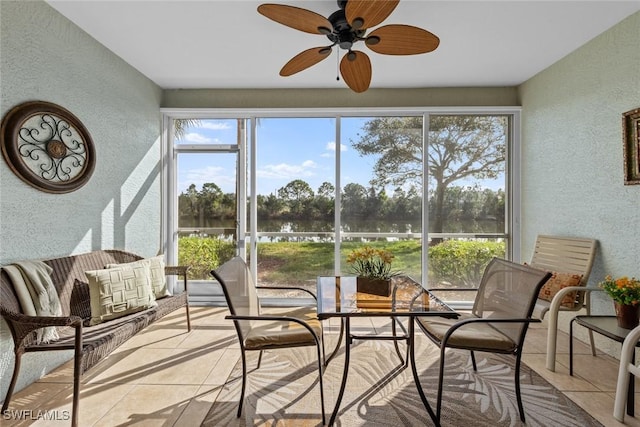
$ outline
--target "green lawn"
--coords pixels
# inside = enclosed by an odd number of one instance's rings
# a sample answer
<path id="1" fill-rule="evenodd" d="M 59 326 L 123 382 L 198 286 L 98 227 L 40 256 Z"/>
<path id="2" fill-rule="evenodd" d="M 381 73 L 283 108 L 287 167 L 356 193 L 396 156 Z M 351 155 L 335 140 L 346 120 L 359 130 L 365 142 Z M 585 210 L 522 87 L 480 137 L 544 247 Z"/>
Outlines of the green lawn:
<path id="1" fill-rule="evenodd" d="M 259 280 L 261 284 L 285 284 L 289 285 L 309 283 L 310 281 L 314 283 L 317 275 L 334 275 L 334 242 L 325 243 L 307 242 L 275 242 L 273 243 L 259 243 L 258 248 L 258 262 Z M 417 278 L 420 276 L 421 254 L 420 242 L 416 240 L 405 240 L 394 242 L 371 242 L 365 244 L 377 248 L 383 248 L 394 254 L 393 269 Z M 341 245 L 341 262 L 343 274 L 350 274 L 348 265 L 346 261 L 347 254 L 354 249 L 365 245 L 360 242 L 346 242 Z"/>

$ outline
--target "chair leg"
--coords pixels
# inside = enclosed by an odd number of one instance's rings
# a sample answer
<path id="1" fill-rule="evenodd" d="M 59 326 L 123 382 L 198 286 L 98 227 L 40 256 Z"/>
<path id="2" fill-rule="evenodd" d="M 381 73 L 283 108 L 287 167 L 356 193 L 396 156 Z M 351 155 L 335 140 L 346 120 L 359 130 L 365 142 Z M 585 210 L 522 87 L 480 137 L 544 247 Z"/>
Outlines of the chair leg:
<path id="1" fill-rule="evenodd" d="M 440 364 L 439 368 L 438 389 L 437 394 L 436 413 L 436 417 L 439 424 L 441 417 L 441 407 L 442 399 L 444 374 L 445 358 L 445 353 L 446 347 L 441 344 Z"/>
<path id="2" fill-rule="evenodd" d="M 593 332 L 590 328 L 588 332 L 589 334 L 590 344 L 591 346 L 592 356 L 597 356 L 596 351 Z"/>
<path id="3" fill-rule="evenodd" d="M 477 372 L 477 366 L 475 356 L 475 354 L 473 350 L 470 351 L 470 352 L 472 364 L 474 372 Z"/>
<path id="4" fill-rule="evenodd" d="M 241 348 L 242 371 L 242 384 L 237 415 L 238 419 L 241 415 L 243 403 L 245 393 L 246 383 L 247 370 L 246 365 L 246 357 L 244 348 Z"/>
<path id="5" fill-rule="evenodd" d="M 186 312 L 187 328 L 188 332 L 192 331 L 191 330 L 191 323 L 189 307 L 188 302 L 187 303 L 185 307 Z"/>
<path id="6" fill-rule="evenodd" d="M 592 356 L 597 356 L 593 332 L 590 328 L 588 331 L 591 348 Z M 590 304 L 586 304 L 586 315 L 591 315 Z M 585 297 L 586 298 L 590 298 L 588 293 Z"/>
<path id="7" fill-rule="evenodd" d="M 18 378 L 21 364 L 21 357 L 23 353 L 22 351 L 16 351 L 15 354 L 14 368 L 12 378 L 4 401 L 1 409 L 3 414 L 7 410 L 11 398 Z"/>
<path id="8" fill-rule="evenodd" d="M 320 395 L 321 401 L 322 425 L 324 426 L 326 423 L 325 409 L 324 402 L 324 398 L 323 375 L 323 370 L 324 362 L 323 358 L 324 354 L 323 349 L 321 350 L 319 342 L 317 341 L 317 347 L 319 378 Z"/>
<path id="9" fill-rule="evenodd" d="M 322 330 L 322 334 L 320 338 L 322 343 L 322 357 L 323 365 L 326 366 L 326 355 L 325 344 L 323 327 Z M 322 323 L 321 322 L 321 327 L 322 327 Z"/>
<path id="10" fill-rule="evenodd" d="M 256 369 L 259 369 L 261 365 L 261 362 L 263 354 L 263 350 L 260 350 L 259 353 Z"/>
<path id="11" fill-rule="evenodd" d="M 76 427 L 78 424 L 79 411 L 80 391 L 81 384 L 80 382 L 82 371 L 82 349 L 83 345 L 82 332 L 82 326 L 81 324 L 76 327 L 75 336 L 74 365 L 74 382 L 73 393 L 72 414 L 71 427 Z"/>
<path id="12" fill-rule="evenodd" d="M 515 375 L 515 388 L 518 407 L 521 421 L 524 423 L 525 421 L 525 417 L 524 410 L 521 397 L 520 378 L 521 355 L 519 352 L 516 356 Z"/>

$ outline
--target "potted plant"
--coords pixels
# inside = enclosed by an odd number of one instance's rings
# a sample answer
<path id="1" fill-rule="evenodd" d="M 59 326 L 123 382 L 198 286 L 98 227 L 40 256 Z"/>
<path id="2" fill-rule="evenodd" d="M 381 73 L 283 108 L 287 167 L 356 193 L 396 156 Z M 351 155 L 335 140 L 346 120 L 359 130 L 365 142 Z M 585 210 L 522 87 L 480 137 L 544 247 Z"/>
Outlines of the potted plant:
<path id="1" fill-rule="evenodd" d="M 384 296 L 389 296 L 391 293 L 391 278 L 401 273 L 392 270 L 391 264 L 392 264 L 394 257 L 389 251 L 382 249 L 377 249 L 367 245 L 351 251 L 347 257 L 347 262 L 350 266 L 351 270 L 357 277 L 357 290 L 360 292 Z"/>
<path id="2" fill-rule="evenodd" d="M 613 299 L 618 325 L 623 328 L 632 329 L 639 324 L 640 306 L 640 280 L 625 276 L 614 279 L 609 275 L 598 285 Z"/>

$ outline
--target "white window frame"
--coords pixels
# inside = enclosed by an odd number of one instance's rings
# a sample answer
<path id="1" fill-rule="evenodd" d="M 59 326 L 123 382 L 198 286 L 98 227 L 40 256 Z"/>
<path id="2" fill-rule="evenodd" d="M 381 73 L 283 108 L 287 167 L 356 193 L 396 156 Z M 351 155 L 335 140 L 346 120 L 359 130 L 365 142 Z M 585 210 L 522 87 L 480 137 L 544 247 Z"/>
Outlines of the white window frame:
<path id="1" fill-rule="evenodd" d="M 429 119 L 431 115 L 504 115 L 510 117 L 505 170 L 505 192 L 508 202 L 505 215 L 506 258 L 520 261 L 520 234 L 521 230 L 520 191 L 521 181 L 520 177 L 521 107 L 410 107 L 406 108 L 334 108 L 270 109 L 162 108 L 163 128 L 161 133 L 163 198 L 161 205 L 162 211 L 163 249 L 168 262 L 176 264 L 177 260 L 177 210 L 176 165 L 178 152 L 217 152 L 234 149 L 229 145 L 204 144 L 175 146 L 173 125 L 174 119 L 247 119 L 250 132 L 249 146 L 235 146 L 239 153 L 239 224 L 238 243 L 241 256 L 246 256 L 247 246 L 252 260 L 257 258 L 257 214 L 256 149 L 257 120 L 261 118 L 336 118 L 336 144 L 340 144 L 341 132 L 341 118 L 346 117 L 423 116 L 423 152 L 427 153 Z M 427 164 L 423 162 L 422 273 L 423 278 L 428 277 L 428 251 L 424 250 L 428 237 L 428 197 L 429 181 Z M 336 191 L 335 240 L 340 241 L 340 150 L 336 150 Z M 246 215 L 245 208 L 248 196 L 251 206 L 249 214 L 250 234 L 246 233 Z M 244 182 L 247 176 L 245 168 L 247 164 L 248 148 L 250 148 L 249 169 L 251 179 L 249 183 Z M 335 255 L 336 273 L 339 273 L 340 253 L 336 244 Z M 253 262 L 252 271 L 255 278 L 257 268 Z M 247 183 L 251 191 L 246 195 Z"/>

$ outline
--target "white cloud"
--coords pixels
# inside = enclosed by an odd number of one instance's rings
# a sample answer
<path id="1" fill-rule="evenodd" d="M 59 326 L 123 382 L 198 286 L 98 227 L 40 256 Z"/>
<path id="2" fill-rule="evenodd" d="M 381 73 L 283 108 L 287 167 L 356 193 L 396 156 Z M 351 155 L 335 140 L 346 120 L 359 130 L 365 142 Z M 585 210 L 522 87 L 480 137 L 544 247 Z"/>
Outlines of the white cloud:
<path id="1" fill-rule="evenodd" d="M 235 185 L 236 179 L 234 170 L 229 171 L 222 167 L 216 166 L 209 166 L 201 169 L 191 169 L 184 175 L 184 182 L 178 183 L 178 188 L 186 189 L 190 184 L 195 184 L 197 190 L 201 190 L 203 183 L 214 183 L 220 187 L 224 193 L 235 192 Z"/>
<path id="2" fill-rule="evenodd" d="M 275 165 L 266 165 L 257 171 L 257 176 L 260 178 L 289 180 L 313 176 L 316 174 L 312 171 L 317 167 L 316 163 L 310 160 L 306 160 L 299 165 L 295 165 L 283 163 Z"/>
<path id="3" fill-rule="evenodd" d="M 183 141 L 190 143 L 204 144 L 208 144 L 215 143 L 216 139 L 209 138 L 201 134 L 197 133 L 187 133 L 184 137 Z"/>
<path id="4" fill-rule="evenodd" d="M 326 146 L 326 150 L 334 152 L 336 151 L 336 142 L 332 141 L 333 142 L 328 142 Z M 347 146 L 343 144 L 340 144 L 340 151 L 343 152 L 347 151 Z"/>
<path id="5" fill-rule="evenodd" d="M 213 121 L 209 121 L 203 120 L 198 127 L 203 129 L 216 130 L 226 130 L 231 128 L 231 127 L 228 122 Z"/>

